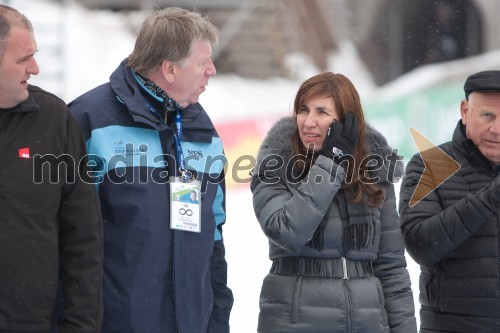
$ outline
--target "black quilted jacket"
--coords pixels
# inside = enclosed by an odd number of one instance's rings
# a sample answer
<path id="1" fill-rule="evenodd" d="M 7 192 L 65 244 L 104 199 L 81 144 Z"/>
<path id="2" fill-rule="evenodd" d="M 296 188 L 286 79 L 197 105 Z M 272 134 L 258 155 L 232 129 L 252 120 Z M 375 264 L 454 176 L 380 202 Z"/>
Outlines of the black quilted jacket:
<path id="1" fill-rule="evenodd" d="M 500 245 L 498 236 L 499 222 L 499 195 L 492 182 L 496 176 L 496 171 L 465 136 L 463 127 L 460 120 L 451 141 L 439 147 L 461 165 L 461 169 L 413 207 L 408 206 L 410 199 L 424 169 L 424 165 L 419 155 L 415 155 L 408 164 L 401 188 L 400 203 L 400 213 L 407 249 L 410 254 L 421 267 L 420 283 L 421 323 L 421 332 L 500 332 L 500 266 L 499 261 Z M 433 174 L 440 173 L 448 167 L 440 157 L 432 157 L 433 152 L 429 151 L 432 160 L 426 166 Z M 425 185 L 434 186 L 431 181 L 424 181 Z"/>

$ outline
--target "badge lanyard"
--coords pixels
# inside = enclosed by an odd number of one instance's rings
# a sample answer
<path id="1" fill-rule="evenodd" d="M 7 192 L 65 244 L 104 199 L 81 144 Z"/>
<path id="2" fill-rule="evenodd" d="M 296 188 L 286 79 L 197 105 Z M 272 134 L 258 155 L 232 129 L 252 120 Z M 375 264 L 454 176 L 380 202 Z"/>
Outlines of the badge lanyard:
<path id="1" fill-rule="evenodd" d="M 193 176 L 191 172 L 185 168 L 183 151 L 180 142 L 181 137 L 182 139 L 182 114 L 179 110 L 176 114 L 175 119 L 175 123 L 177 131 L 177 136 L 174 132 L 174 138 L 176 143 L 177 149 L 177 158 L 179 165 L 179 170 L 181 174 L 181 177 L 180 177 L 182 181 L 188 181 L 193 178 Z"/>
<path id="2" fill-rule="evenodd" d="M 180 138 L 182 138 L 182 123 L 183 119 L 182 112 L 178 111 L 177 110 L 175 118 L 175 124 L 177 133 L 174 132 L 173 134 L 176 145 L 176 158 L 179 166 L 179 170 L 181 174 L 180 179 L 183 181 L 187 181 L 192 180 L 193 176 L 191 172 L 185 168 L 183 150 L 180 142 Z M 162 117 L 158 111 L 147 101 L 146 102 L 148 109 L 158 117 L 162 120 Z M 166 118 L 165 121 L 166 124 Z"/>
<path id="3" fill-rule="evenodd" d="M 182 113 L 178 111 L 175 117 L 175 125 L 177 133 L 173 133 L 176 145 L 176 157 L 179 167 L 180 177 L 170 177 L 170 204 L 171 210 L 170 227 L 173 229 L 192 232 L 201 232 L 201 186 L 199 181 L 193 178 L 192 173 L 185 168 L 183 150 L 181 145 L 182 131 L 182 124 L 183 118 Z M 148 102 L 146 102 L 149 110 L 161 119 L 160 113 Z"/>

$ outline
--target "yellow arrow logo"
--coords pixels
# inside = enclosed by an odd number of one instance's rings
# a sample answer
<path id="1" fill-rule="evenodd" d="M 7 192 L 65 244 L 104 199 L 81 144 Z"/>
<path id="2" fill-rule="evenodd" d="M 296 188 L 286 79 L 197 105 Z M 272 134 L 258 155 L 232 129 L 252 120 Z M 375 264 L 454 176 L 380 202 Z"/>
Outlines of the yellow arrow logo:
<path id="1" fill-rule="evenodd" d="M 410 132 L 425 166 L 424 171 L 409 202 L 409 206 L 412 207 L 418 203 L 454 174 L 461 168 L 460 164 L 452 158 L 441 149 L 433 144 L 424 136 L 413 128 L 409 128 Z"/>

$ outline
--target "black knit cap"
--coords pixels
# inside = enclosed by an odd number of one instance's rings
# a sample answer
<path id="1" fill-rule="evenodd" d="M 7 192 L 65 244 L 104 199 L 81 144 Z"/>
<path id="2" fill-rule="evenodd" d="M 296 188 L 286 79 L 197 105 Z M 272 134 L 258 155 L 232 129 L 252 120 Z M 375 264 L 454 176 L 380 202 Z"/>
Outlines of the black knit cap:
<path id="1" fill-rule="evenodd" d="M 500 92 L 500 70 L 487 70 L 489 71 L 484 71 L 473 74 L 468 77 L 464 85 L 465 96 L 467 100 L 470 94 L 471 93 L 476 91 L 483 92 Z"/>

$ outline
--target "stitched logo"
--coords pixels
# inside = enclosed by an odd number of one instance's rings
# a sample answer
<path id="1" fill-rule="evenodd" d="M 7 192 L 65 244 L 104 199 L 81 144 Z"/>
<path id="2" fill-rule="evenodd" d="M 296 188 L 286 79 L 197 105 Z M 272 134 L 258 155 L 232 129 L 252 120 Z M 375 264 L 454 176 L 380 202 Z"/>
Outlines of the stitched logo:
<path id="1" fill-rule="evenodd" d="M 18 154 L 19 158 L 28 159 L 30 158 L 30 149 L 28 148 L 21 148 L 18 150 Z"/>
<path id="2" fill-rule="evenodd" d="M 198 157 L 198 159 L 199 159 L 203 158 L 203 154 L 201 150 L 188 150 L 188 154 L 189 156 L 193 155 Z"/>

